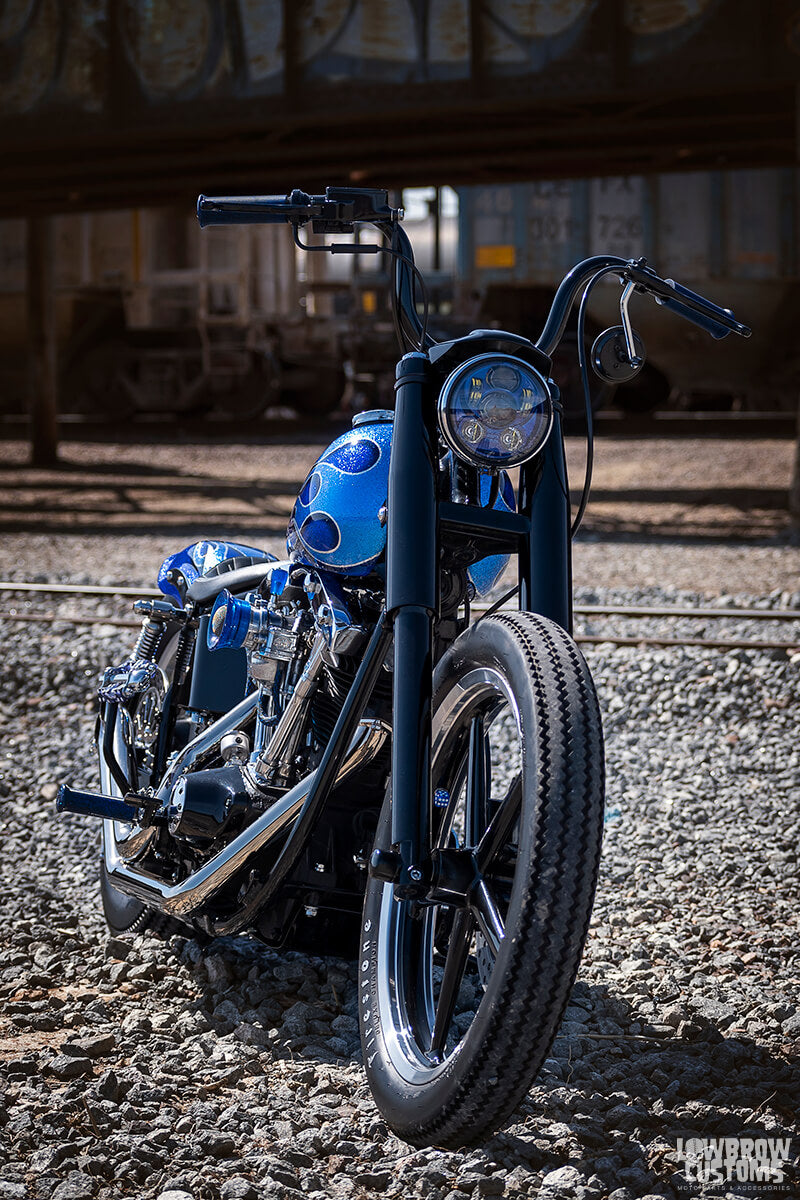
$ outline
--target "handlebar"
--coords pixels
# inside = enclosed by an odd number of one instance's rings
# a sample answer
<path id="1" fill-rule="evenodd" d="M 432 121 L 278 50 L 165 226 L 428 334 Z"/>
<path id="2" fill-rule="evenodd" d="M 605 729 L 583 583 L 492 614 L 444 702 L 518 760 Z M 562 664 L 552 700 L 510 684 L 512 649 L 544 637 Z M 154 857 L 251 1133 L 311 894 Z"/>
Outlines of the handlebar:
<path id="1" fill-rule="evenodd" d="M 296 188 L 286 196 L 212 197 L 200 195 L 197 202 L 197 217 L 201 227 L 224 225 L 278 223 L 284 222 L 298 226 L 312 220 L 314 232 L 323 233 L 351 232 L 354 224 L 365 222 L 382 222 L 400 219 L 403 211 L 389 207 L 387 191 L 380 189 L 328 187 L 324 195 L 311 196 Z"/>
<path id="2" fill-rule="evenodd" d="M 576 265 L 563 279 L 557 290 L 541 336 L 536 344 L 538 348 L 550 357 L 563 336 L 573 304 L 578 294 L 598 273 L 617 268 L 620 278 L 634 283 L 637 291 L 645 292 L 652 295 L 658 303 L 695 324 L 718 340 L 732 332 L 744 337 L 751 336 L 751 329 L 736 320 L 732 312 L 719 306 L 702 296 L 668 279 L 663 279 L 642 260 L 626 260 L 616 256 L 602 255 L 589 258 Z"/>
<path id="3" fill-rule="evenodd" d="M 325 247 L 303 247 L 307 249 L 328 249 L 331 253 L 378 251 L 383 249 L 393 256 L 398 336 L 403 345 L 428 347 L 434 341 L 423 327 L 416 310 L 413 276 L 416 271 L 411 243 L 400 224 L 404 210 L 389 206 L 387 192 L 381 189 L 328 187 L 323 195 L 311 196 L 296 188 L 285 196 L 213 197 L 199 195 L 197 203 L 198 222 L 203 229 L 210 226 L 273 223 L 288 223 L 294 227 L 297 241 L 297 229 L 310 221 L 314 232 L 323 234 L 352 233 L 356 224 L 372 223 L 388 238 L 386 246 L 336 244 Z"/>
<path id="4" fill-rule="evenodd" d="M 751 336 L 751 329 L 736 320 L 732 311 L 721 307 L 697 293 L 669 279 L 662 279 L 651 269 L 637 262 L 629 265 L 626 274 L 633 282 L 654 296 L 656 302 L 670 309 L 703 329 L 716 339 L 720 339 L 732 332 L 744 337 Z"/>
<path id="5" fill-rule="evenodd" d="M 278 195 L 243 197 L 210 197 L 200 194 L 197 203 L 197 217 L 201 228 L 224 225 L 280 223 L 295 220 L 305 223 L 313 213 L 311 198 L 304 193 L 296 191 L 287 196 Z"/>
<path id="6" fill-rule="evenodd" d="M 676 313 L 705 331 L 714 339 L 719 340 L 727 336 L 733 330 L 721 321 L 675 299 L 655 295 L 656 303 Z M 688 291 L 669 279 L 667 282 L 673 285 L 675 290 L 682 293 Z M 749 330 L 741 336 L 749 336 Z M 696 292 L 689 295 L 697 296 Z"/>
<path id="7" fill-rule="evenodd" d="M 399 224 L 404 211 L 389 207 L 387 191 L 380 189 L 341 187 L 328 187 L 323 195 L 309 195 L 297 188 L 284 196 L 211 197 L 200 195 L 196 204 L 200 227 L 241 224 L 289 223 L 297 228 L 311 221 L 314 233 L 351 233 L 357 223 L 372 223 L 393 239 L 399 309 L 408 327 L 421 344 L 429 345 L 432 339 L 424 333 L 416 311 L 411 273 L 414 269 L 412 246 Z M 600 273 L 618 273 L 623 283 L 634 283 L 636 291 L 652 294 L 656 302 L 695 324 L 718 340 L 733 332 L 748 338 L 752 330 L 736 320 L 733 313 L 670 279 L 662 279 L 643 259 L 627 260 L 616 256 L 602 255 L 588 258 L 575 266 L 563 279 L 557 290 L 537 348 L 550 358 L 563 336 L 577 294 Z"/>

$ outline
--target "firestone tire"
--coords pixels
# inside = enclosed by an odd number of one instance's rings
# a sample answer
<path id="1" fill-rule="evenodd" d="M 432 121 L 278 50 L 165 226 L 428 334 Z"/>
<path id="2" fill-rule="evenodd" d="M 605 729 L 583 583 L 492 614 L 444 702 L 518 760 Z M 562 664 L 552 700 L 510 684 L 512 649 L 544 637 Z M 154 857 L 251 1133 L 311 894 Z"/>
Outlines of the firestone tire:
<path id="1" fill-rule="evenodd" d="M 455 1147 L 473 1142 L 501 1125 L 519 1104 L 535 1078 L 553 1042 L 578 969 L 594 898 L 603 826 L 604 772 L 600 712 L 588 668 L 573 640 L 556 624 L 528 613 L 482 619 L 463 633 L 438 663 L 434 683 L 433 788 L 463 778 L 466 814 L 478 810 L 483 787 L 485 821 L 463 827 L 466 845 L 480 845 L 492 811 L 503 814 L 509 838 L 487 868 L 486 883 L 504 920 L 504 934 L 495 943 L 494 966 L 481 972 L 482 998 L 466 1031 L 451 1024 L 449 1036 L 459 1038 L 452 1049 L 430 1055 L 458 920 L 473 971 L 489 942 L 468 933 L 469 909 L 412 905 L 394 898 L 392 885 L 371 878 L 366 891 L 359 959 L 359 1019 L 366 1072 L 378 1107 L 393 1130 L 410 1143 Z M 484 713 L 498 712 L 501 704 L 519 739 L 515 778 L 499 805 L 489 793 L 486 774 L 494 771 L 473 754 L 473 729 L 477 727 L 492 760 Z M 375 843 L 385 849 L 390 841 L 391 799 L 387 795 Z M 438 834 L 440 845 L 458 843 L 453 827 Z M 432 807 L 432 826 L 436 840 L 436 810 Z M 462 956 L 452 950 L 455 971 Z M 450 938 L 444 951 L 440 928 Z M 471 1014 L 459 1014 L 462 1027 Z"/>

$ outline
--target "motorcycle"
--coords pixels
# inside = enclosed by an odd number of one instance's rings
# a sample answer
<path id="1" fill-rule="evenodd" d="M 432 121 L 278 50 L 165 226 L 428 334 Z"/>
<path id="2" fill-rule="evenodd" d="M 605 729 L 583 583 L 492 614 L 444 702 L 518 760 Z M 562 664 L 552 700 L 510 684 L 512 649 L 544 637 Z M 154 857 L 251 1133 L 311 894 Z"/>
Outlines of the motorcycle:
<path id="1" fill-rule="evenodd" d="M 167 557 L 157 578 L 163 597 L 134 603 L 144 622 L 131 657 L 101 678 L 97 734 L 102 792 L 60 788 L 57 808 L 103 818 L 101 881 L 105 918 L 115 934 L 176 920 L 212 936 L 250 933 L 271 945 L 358 957 L 358 1015 L 365 1070 L 379 1109 L 394 1132 L 413 1144 L 464 1145 L 503 1124 L 532 1084 L 556 1035 L 582 955 L 595 889 L 603 828 L 604 766 L 600 710 L 587 666 L 572 637 L 571 540 L 585 510 L 591 479 L 589 363 L 606 383 L 632 379 L 644 366 L 644 349 L 628 313 L 633 293 L 647 295 L 717 338 L 751 332 L 729 312 L 658 274 L 644 261 L 597 255 L 574 266 L 559 286 L 539 341 L 492 328 L 438 343 L 430 332 L 425 287 L 401 219 L 384 190 L 329 187 L 323 196 L 199 197 L 200 226 L 288 221 L 297 245 L 310 252 L 384 254 L 390 263 L 394 322 L 401 353 L 396 372 L 395 409 L 360 412 L 311 468 L 292 510 L 284 559 L 235 542 L 200 541 Z M 572 522 L 560 408 L 550 362 L 580 293 L 578 349 L 590 451 L 582 501 Z M 609 275 L 621 282 L 620 324 L 600 334 L 587 356 L 583 335 L 588 296 Z M 513 586 L 475 620 L 475 602 L 495 589 L 513 556 L 518 566 Z M 374 225 L 382 240 L 307 244 L 300 232 L 345 236 Z"/>

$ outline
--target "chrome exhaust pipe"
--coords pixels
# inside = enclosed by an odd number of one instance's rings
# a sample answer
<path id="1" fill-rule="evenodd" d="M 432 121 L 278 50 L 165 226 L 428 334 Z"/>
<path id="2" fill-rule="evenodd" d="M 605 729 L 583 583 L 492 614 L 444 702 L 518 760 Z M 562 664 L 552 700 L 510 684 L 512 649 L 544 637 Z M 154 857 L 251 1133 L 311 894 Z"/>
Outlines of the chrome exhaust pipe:
<path id="1" fill-rule="evenodd" d="M 282 796 L 231 842 L 200 868 L 180 883 L 168 884 L 125 861 L 117 847 L 113 822 L 107 822 L 104 840 L 105 864 L 110 882 L 119 890 L 164 913 L 178 917 L 188 918 L 204 905 L 242 869 L 297 816 L 310 791 L 316 772 L 312 772 Z M 336 776 L 337 784 L 358 768 L 375 757 L 389 733 L 389 727 L 381 721 L 364 719 L 359 722 L 347 754 Z"/>
<path id="2" fill-rule="evenodd" d="M 163 802 L 169 800 L 172 789 L 180 775 L 210 752 L 217 749 L 223 736 L 237 729 L 255 712 L 258 701 L 258 690 L 252 692 L 235 707 L 199 734 L 178 753 L 158 787 L 157 795 Z M 140 827 L 133 825 L 127 826 L 124 838 L 120 836 L 119 823 L 107 819 L 104 823 L 104 846 L 112 844 L 119 860 L 130 863 L 144 856 L 154 844 L 158 830 L 153 826 Z M 104 731 L 101 725 L 97 740 L 100 768 L 101 791 L 108 796 L 122 796 L 119 786 L 113 778 L 102 749 Z M 114 752 L 118 761 L 125 762 L 129 754 L 129 746 L 118 720 L 114 733 Z M 121 710 L 123 717 L 129 719 L 125 711 Z"/>

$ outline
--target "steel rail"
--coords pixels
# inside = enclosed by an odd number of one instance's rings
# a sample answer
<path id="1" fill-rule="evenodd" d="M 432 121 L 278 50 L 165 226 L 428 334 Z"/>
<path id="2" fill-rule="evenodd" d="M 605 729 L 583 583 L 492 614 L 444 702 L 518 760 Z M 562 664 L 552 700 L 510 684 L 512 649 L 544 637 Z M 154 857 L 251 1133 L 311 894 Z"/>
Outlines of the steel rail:
<path id="1" fill-rule="evenodd" d="M 631 635 L 592 635 L 576 634 L 574 639 L 577 643 L 592 645 L 611 644 L 623 646 L 682 647 L 691 646 L 718 649 L 753 649 L 762 650 L 779 649 L 787 651 L 800 650 L 800 638 L 797 642 L 786 641 L 760 640 L 651 637 Z"/>
<path id="2" fill-rule="evenodd" d="M 659 607 L 655 606 L 629 606 L 608 604 L 610 605 L 576 605 L 573 610 L 580 615 L 622 615 L 632 617 L 660 617 L 665 616 L 677 618 L 706 619 L 734 618 L 752 620 L 777 620 L 800 621 L 800 609 L 788 609 L 770 610 L 758 608 L 699 608 L 672 606 Z"/>
<path id="3" fill-rule="evenodd" d="M 788 651 L 800 649 L 800 641 L 791 641 L 736 639 L 682 638 L 605 634 L 579 634 L 575 635 L 576 643 L 591 645 L 611 644 L 625 646 L 642 646 L 665 647 L 695 646 L 713 649 L 735 649 L 739 648 L 764 650 L 777 649 Z M 115 618 L 35 613 L 20 613 L 0 611 L 0 619 L 14 622 L 54 624 L 59 623 L 90 626 L 95 625 L 107 625 L 120 628 L 141 629 L 141 622 Z"/>
<path id="4" fill-rule="evenodd" d="M 10 581 L 0 581 L 0 592 L 8 592 L 81 595 L 112 596 L 155 597 L 164 595 L 160 590 L 145 587 L 139 588 L 127 586 L 81 585 L 59 584 L 25 583 Z"/>
<path id="5" fill-rule="evenodd" d="M 633 617 L 669 617 L 693 619 L 739 619 L 800 621 L 800 609 L 724 608 L 702 608 L 671 606 L 631 606 L 619 604 L 575 604 L 574 613 L 582 615 L 619 615 Z M 23 583 L 11 581 L 0 581 L 0 592 L 103 596 L 161 597 L 163 593 L 157 589 L 120 586 Z M 472 605 L 473 612 L 487 611 L 488 604 Z"/>
<path id="6" fill-rule="evenodd" d="M 0 611 L 0 620 L 5 620 L 23 623 L 43 623 L 47 624 L 66 623 L 76 625 L 98 625 L 103 624 L 123 628 L 140 630 L 142 622 L 133 620 L 109 617 L 91 616 L 79 616 L 41 613 L 17 613 L 13 611 Z"/>
<path id="7" fill-rule="evenodd" d="M 573 608 L 574 614 L 583 616 L 618 615 L 638 618 L 657 617 L 685 618 L 706 620 L 723 618 L 747 620 L 783 620 L 800 622 L 800 609 L 785 609 L 767 610 L 759 608 L 694 608 L 674 606 L 628 606 L 619 604 L 597 605 L 586 605 L 576 604 Z M 491 604 L 472 604 L 472 611 L 479 612 L 487 611 Z M 504 608 L 498 611 L 513 611 Z"/>

